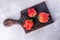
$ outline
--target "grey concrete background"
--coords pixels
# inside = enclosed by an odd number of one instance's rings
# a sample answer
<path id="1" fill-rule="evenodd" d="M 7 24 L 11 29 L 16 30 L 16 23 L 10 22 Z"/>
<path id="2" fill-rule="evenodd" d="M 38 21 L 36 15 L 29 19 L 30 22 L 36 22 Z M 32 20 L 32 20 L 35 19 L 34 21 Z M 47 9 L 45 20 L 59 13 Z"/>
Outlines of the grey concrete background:
<path id="1" fill-rule="evenodd" d="M 0 0 L 0 40 L 60 40 L 60 0 Z M 45 1 L 49 9 L 49 11 L 50 11 L 55 22 L 52 24 L 46 26 L 42 28 L 28 34 L 25 34 L 23 29 L 22 29 L 20 25 L 16 24 L 8 28 L 7 28 L 3 25 L 3 21 L 8 18 L 14 19 L 18 20 L 20 17 L 20 11 L 24 9 L 39 3 L 43 1 Z"/>

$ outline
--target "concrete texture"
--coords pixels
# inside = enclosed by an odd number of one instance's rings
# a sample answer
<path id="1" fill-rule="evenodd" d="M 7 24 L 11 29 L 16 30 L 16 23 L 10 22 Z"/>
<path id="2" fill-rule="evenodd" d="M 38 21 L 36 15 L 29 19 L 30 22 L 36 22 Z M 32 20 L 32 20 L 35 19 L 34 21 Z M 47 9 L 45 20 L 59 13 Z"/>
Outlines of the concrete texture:
<path id="1" fill-rule="evenodd" d="M 60 40 L 60 0 L 0 0 L 0 40 Z M 3 21 L 8 18 L 14 19 L 18 20 L 20 17 L 20 11 L 24 9 L 39 3 L 43 1 L 45 1 L 49 9 L 49 10 L 51 13 L 54 20 L 54 23 L 46 26 L 42 28 L 28 34 L 25 34 L 25 33 L 21 26 L 16 24 L 17 25 L 10 26 L 12 27 L 7 28 L 3 25 Z"/>

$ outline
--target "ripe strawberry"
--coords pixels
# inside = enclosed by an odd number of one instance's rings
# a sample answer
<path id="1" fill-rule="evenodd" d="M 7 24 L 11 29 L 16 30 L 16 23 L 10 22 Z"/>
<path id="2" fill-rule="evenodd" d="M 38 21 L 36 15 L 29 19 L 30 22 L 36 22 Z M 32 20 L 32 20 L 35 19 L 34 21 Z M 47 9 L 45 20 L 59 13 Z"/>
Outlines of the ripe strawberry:
<path id="1" fill-rule="evenodd" d="M 29 17 L 33 17 L 36 16 L 37 13 L 35 9 L 34 8 L 30 8 L 29 10 L 28 8 L 28 15 Z"/>
<path id="2" fill-rule="evenodd" d="M 46 12 L 42 12 L 40 13 L 39 14 L 38 19 L 41 23 L 45 23 L 49 21 L 49 14 L 45 13 Z"/>
<path id="3" fill-rule="evenodd" d="M 23 27 L 27 29 L 25 30 L 31 30 L 34 24 L 31 20 L 27 19 L 24 24 Z"/>

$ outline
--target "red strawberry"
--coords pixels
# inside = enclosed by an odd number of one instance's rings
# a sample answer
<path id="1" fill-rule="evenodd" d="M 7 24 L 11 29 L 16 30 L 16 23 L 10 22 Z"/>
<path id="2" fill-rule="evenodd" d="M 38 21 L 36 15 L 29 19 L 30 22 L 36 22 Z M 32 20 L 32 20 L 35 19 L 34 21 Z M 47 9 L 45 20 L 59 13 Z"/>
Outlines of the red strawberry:
<path id="1" fill-rule="evenodd" d="M 33 17 L 36 16 L 37 13 L 35 9 L 34 8 L 30 8 L 29 10 L 28 8 L 28 15 L 29 17 Z"/>
<path id="2" fill-rule="evenodd" d="M 31 20 L 27 19 L 24 24 L 23 27 L 27 29 L 25 30 L 31 30 L 34 24 Z"/>
<path id="3" fill-rule="evenodd" d="M 42 12 L 40 13 L 39 14 L 38 19 L 41 23 L 45 23 L 49 21 L 49 14 L 45 13 L 46 12 Z"/>

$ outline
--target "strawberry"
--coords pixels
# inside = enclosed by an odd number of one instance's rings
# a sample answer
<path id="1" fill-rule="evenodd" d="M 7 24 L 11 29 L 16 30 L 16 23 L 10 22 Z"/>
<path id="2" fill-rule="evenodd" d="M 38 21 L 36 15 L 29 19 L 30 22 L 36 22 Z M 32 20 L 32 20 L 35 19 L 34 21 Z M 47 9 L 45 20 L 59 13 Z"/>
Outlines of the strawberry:
<path id="1" fill-rule="evenodd" d="M 28 18 L 27 20 L 25 20 L 23 27 L 27 30 L 31 30 L 34 24 L 33 21 L 29 20 Z"/>
<path id="2" fill-rule="evenodd" d="M 49 14 L 45 13 L 46 12 L 42 12 L 40 13 L 39 14 L 38 19 L 41 23 L 45 23 L 49 21 Z"/>
<path id="3" fill-rule="evenodd" d="M 31 17 L 35 17 L 37 13 L 35 9 L 34 8 L 30 8 L 29 10 L 28 8 L 28 16 Z"/>

